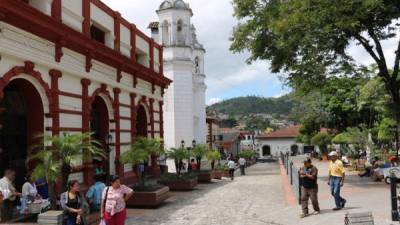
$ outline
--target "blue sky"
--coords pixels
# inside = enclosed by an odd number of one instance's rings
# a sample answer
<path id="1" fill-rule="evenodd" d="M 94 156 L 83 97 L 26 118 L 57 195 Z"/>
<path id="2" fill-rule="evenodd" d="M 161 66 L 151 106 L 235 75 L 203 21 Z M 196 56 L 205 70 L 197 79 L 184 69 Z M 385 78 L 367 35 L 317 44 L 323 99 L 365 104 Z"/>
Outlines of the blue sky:
<path id="1" fill-rule="evenodd" d="M 268 63 L 259 61 L 249 65 L 244 62 L 249 54 L 234 54 L 229 51 L 230 40 L 233 28 L 237 23 L 236 19 L 233 16 L 233 8 L 231 4 L 231 0 L 184 0 L 190 4 L 194 14 L 192 22 L 196 27 L 199 41 L 203 44 L 207 52 L 205 57 L 205 72 L 207 77 L 206 82 L 208 87 L 206 97 L 207 104 L 216 102 L 234 97 L 241 96 L 253 95 L 269 97 L 275 97 L 283 95 L 290 91 L 279 79 L 277 74 L 270 73 Z M 155 10 L 156 10 L 163 0 L 102 0 L 114 10 L 118 11 L 129 21 L 136 24 L 139 29 L 148 34 L 151 34 L 147 28 L 149 22 L 158 20 Z M 373 63 L 372 58 L 358 45 L 352 44 L 348 50 L 349 52 L 357 61 L 366 65 Z M 389 68 L 392 68 L 394 60 L 394 54 L 397 44 L 397 38 L 394 38 L 389 41 L 383 42 L 383 48 Z"/>
<path id="2" fill-rule="evenodd" d="M 268 66 L 266 62 L 257 62 L 252 65 L 245 64 L 246 54 L 234 54 L 228 50 L 230 45 L 229 39 L 236 21 L 233 16 L 233 9 L 231 4 L 231 0 L 186 0 L 190 5 L 194 14 L 191 22 L 196 26 L 199 41 L 203 44 L 207 52 L 205 60 L 205 72 L 207 77 L 206 82 L 208 87 L 206 97 L 207 104 L 226 99 L 239 96 L 253 95 L 270 97 L 279 96 L 288 92 L 283 86 L 276 75 L 272 75 L 268 70 Z M 131 22 L 136 24 L 141 30 L 148 34 L 147 26 L 149 22 L 157 20 L 156 10 L 162 1 L 158 0 L 102 0 L 109 6 L 120 13 Z"/>

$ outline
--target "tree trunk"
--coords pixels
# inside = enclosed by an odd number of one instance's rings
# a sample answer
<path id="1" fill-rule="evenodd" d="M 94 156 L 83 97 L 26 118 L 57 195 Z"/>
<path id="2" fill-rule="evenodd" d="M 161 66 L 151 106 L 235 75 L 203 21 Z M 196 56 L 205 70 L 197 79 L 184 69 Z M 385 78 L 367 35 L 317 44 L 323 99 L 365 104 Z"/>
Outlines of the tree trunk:
<path id="1" fill-rule="evenodd" d="M 61 186 L 61 191 L 64 192 L 68 190 L 68 182 L 69 176 L 71 172 L 71 167 L 69 165 L 65 164 L 62 165 L 62 169 L 61 173 L 62 171 Z"/>
<path id="2" fill-rule="evenodd" d="M 196 159 L 198 167 L 198 171 L 202 170 L 201 169 L 201 161 L 202 157 L 196 157 Z"/>
<path id="3" fill-rule="evenodd" d="M 49 194 L 49 200 L 51 205 L 51 209 L 54 210 L 58 209 L 57 208 L 57 198 L 55 190 L 55 185 L 53 184 L 49 184 L 48 182 Z"/>

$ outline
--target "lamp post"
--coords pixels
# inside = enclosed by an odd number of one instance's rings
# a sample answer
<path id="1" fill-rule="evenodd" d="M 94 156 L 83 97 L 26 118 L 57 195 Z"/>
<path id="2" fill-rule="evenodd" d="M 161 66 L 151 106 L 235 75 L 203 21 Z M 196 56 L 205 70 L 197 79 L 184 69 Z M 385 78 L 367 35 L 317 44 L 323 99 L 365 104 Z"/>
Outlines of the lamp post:
<path id="1" fill-rule="evenodd" d="M 181 148 L 184 148 L 185 146 L 185 141 L 183 140 L 181 140 Z"/>

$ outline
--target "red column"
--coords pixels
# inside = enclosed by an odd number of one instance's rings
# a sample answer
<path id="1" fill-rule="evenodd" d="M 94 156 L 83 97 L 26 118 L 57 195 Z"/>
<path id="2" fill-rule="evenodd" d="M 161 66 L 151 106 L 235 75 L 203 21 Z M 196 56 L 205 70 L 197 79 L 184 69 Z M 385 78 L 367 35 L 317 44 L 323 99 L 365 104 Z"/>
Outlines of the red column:
<path id="1" fill-rule="evenodd" d="M 114 94 L 114 105 L 115 133 L 115 162 L 116 174 L 119 174 L 117 175 L 122 176 L 124 171 L 123 172 L 123 167 L 121 163 L 120 162 L 120 145 L 121 147 L 120 140 L 120 108 L 119 95 L 121 92 L 122 91 L 118 88 L 114 88 L 113 90 Z"/>
<path id="2" fill-rule="evenodd" d="M 164 128 L 163 113 L 163 101 L 160 101 L 159 104 L 159 118 L 160 116 L 159 120 L 160 124 L 159 122 L 160 129 L 159 127 L 160 133 L 160 138 L 163 139 L 164 137 Z"/>
<path id="3" fill-rule="evenodd" d="M 151 133 L 151 138 L 154 138 L 155 137 L 154 126 L 154 99 L 150 98 L 149 100 L 150 104 L 150 111 L 149 109 L 150 117 Z"/>
<path id="4" fill-rule="evenodd" d="M 162 77 L 163 73 L 163 46 L 160 46 L 159 51 L 159 65 L 160 63 L 159 69 L 159 73 Z"/>
<path id="5" fill-rule="evenodd" d="M 90 98 L 88 88 L 91 82 L 89 79 L 83 79 L 81 80 L 82 88 L 82 131 L 83 133 L 90 132 Z M 93 182 L 93 177 L 95 173 L 94 172 L 92 162 L 88 161 L 84 162 L 83 163 L 83 167 L 84 181 L 85 185 L 90 186 Z"/>
<path id="6" fill-rule="evenodd" d="M 131 93 L 130 95 L 131 101 L 131 142 L 133 143 L 135 141 L 137 133 L 136 126 L 136 118 L 137 116 L 135 100 L 136 99 L 136 95 L 135 93 Z"/>
<path id="7" fill-rule="evenodd" d="M 121 18 L 121 14 L 119 12 L 115 12 L 114 15 L 114 37 L 115 35 L 114 44 L 114 48 L 116 51 L 120 51 L 120 30 Z"/>
<path id="8" fill-rule="evenodd" d="M 131 43 L 131 57 L 134 62 L 136 62 L 137 58 L 136 60 L 136 27 L 133 23 L 130 28 L 131 38 L 130 45 Z"/>
<path id="9" fill-rule="evenodd" d="M 51 7 L 51 16 L 56 20 L 60 22 L 61 22 L 62 18 L 61 7 L 62 7 L 61 2 L 61 0 L 53 0 Z"/>
<path id="10" fill-rule="evenodd" d="M 60 117 L 59 113 L 60 109 L 59 102 L 59 86 L 58 82 L 60 77 L 62 77 L 62 73 L 59 71 L 53 69 L 49 71 L 49 74 L 51 78 L 51 88 L 52 104 L 51 108 L 52 120 L 52 135 L 59 135 L 60 127 Z"/>
<path id="11" fill-rule="evenodd" d="M 82 0 L 82 14 L 84 19 L 82 23 L 82 33 L 86 36 L 90 38 L 91 34 L 90 33 L 90 24 L 91 20 L 90 5 L 90 0 Z"/>
<path id="12" fill-rule="evenodd" d="M 154 40 L 152 39 L 151 38 L 149 42 L 149 46 L 150 50 L 149 48 L 150 62 L 150 68 L 153 72 L 154 70 Z"/>

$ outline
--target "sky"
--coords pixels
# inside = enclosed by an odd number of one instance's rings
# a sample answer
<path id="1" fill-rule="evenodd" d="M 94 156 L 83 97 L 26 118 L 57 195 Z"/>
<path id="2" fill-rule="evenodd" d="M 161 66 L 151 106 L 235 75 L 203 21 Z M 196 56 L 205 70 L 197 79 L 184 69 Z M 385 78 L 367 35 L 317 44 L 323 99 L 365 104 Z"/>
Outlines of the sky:
<path id="1" fill-rule="evenodd" d="M 267 97 L 276 97 L 281 96 L 290 92 L 290 88 L 284 86 L 279 78 L 279 74 L 272 74 L 269 70 L 268 62 L 258 61 L 250 65 L 244 61 L 249 57 L 248 53 L 239 54 L 235 54 L 229 51 L 230 42 L 229 39 L 232 33 L 233 27 L 237 24 L 237 20 L 233 16 L 233 8 L 230 0 L 184 0 L 189 4 L 193 11 L 192 23 L 195 25 L 199 42 L 203 44 L 206 50 L 205 61 L 205 69 L 207 89 L 206 96 L 206 102 L 208 105 L 223 100 L 235 97 L 253 95 Z M 155 11 L 163 1 L 161 0 L 101 0 L 113 9 L 120 12 L 124 18 L 133 23 L 141 30 L 150 36 L 150 31 L 146 28 L 150 22 L 159 20 Z M 353 43 L 348 50 L 351 55 L 359 62 L 365 65 L 373 63 L 372 59 L 362 47 Z M 397 38 L 382 43 L 389 67 L 393 65 Z"/>
<path id="2" fill-rule="evenodd" d="M 190 4 L 194 14 L 192 21 L 196 28 L 199 41 L 203 44 L 206 50 L 205 61 L 205 69 L 207 89 L 206 96 L 206 103 L 209 104 L 234 97 L 252 95 L 271 97 L 281 96 L 289 92 L 289 89 L 284 87 L 277 75 L 269 72 L 267 62 L 256 62 L 249 66 L 245 61 L 249 54 L 235 54 L 229 51 L 230 40 L 233 28 L 237 23 L 233 15 L 233 8 L 231 4 L 231 0 L 184 0 Z M 150 36 L 150 32 L 147 28 L 150 21 L 159 21 L 155 11 L 163 1 L 161 0 L 102 0 L 114 10 L 118 11 L 130 22 L 135 24 L 141 30 Z"/>

